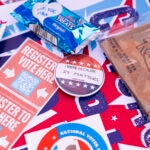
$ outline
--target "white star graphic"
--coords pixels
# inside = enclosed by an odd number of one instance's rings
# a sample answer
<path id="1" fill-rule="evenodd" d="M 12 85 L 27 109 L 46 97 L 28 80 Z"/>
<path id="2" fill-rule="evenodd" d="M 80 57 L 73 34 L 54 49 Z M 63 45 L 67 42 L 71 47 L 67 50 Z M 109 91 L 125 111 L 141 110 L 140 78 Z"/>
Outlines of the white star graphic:
<path id="1" fill-rule="evenodd" d="M 78 64 L 82 65 L 85 63 L 81 62 Z"/>
<path id="2" fill-rule="evenodd" d="M 147 139 L 150 139 L 150 135 L 147 135 Z"/>
<path id="3" fill-rule="evenodd" d="M 97 68 L 97 66 L 98 65 L 94 64 L 94 68 Z"/>
<path id="4" fill-rule="evenodd" d="M 56 136 L 53 136 L 52 139 L 56 139 Z"/>
<path id="5" fill-rule="evenodd" d="M 89 63 L 87 63 L 87 66 L 90 67 L 92 65 Z"/>
<path id="6" fill-rule="evenodd" d="M 48 147 L 44 147 L 43 150 L 48 150 Z"/>
<path id="7" fill-rule="evenodd" d="M 76 64 L 76 63 L 75 59 L 72 63 L 72 64 Z"/>
<path id="8" fill-rule="evenodd" d="M 71 81 L 69 81 L 69 85 L 73 85 L 73 82 Z"/>
<path id="9" fill-rule="evenodd" d="M 87 88 L 87 84 L 84 84 L 83 87 L 86 88 Z"/>
<path id="10" fill-rule="evenodd" d="M 95 86 L 91 85 L 91 89 L 95 89 Z"/>
<path id="11" fill-rule="evenodd" d="M 110 120 L 115 121 L 118 119 L 116 116 L 112 116 L 112 119 Z"/>
<path id="12" fill-rule="evenodd" d="M 65 84 L 65 81 L 63 80 L 60 82 L 63 84 Z"/>
<path id="13" fill-rule="evenodd" d="M 79 88 L 80 84 L 81 83 L 76 83 L 76 87 L 77 85 Z"/>
<path id="14" fill-rule="evenodd" d="M 67 59 L 66 62 L 67 63 L 71 62 Z"/>

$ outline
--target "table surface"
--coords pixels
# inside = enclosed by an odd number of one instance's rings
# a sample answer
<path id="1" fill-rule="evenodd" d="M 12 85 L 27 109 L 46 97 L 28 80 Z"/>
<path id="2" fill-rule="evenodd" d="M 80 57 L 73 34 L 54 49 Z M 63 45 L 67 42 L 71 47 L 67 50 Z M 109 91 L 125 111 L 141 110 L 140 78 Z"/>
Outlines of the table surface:
<path id="1" fill-rule="evenodd" d="M 41 142 L 46 143 L 46 140 L 50 138 L 51 134 L 59 137 L 53 141 L 54 145 L 49 143 L 49 148 L 58 149 L 59 146 L 63 146 L 69 149 L 70 144 L 76 146 L 76 149 L 80 149 L 81 147 L 88 148 L 107 150 L 148 150 L 150 145 L 149 135 L 150 137 L 150 125 L 144 113 L 143 114 L 135 99 L 131 95 L 113 68 L 112 65 L 106 57 L 99 45 L 98 41 L 94 41 L 84 48 L 81 52 L 82 53 L 90 56 L 97 60 L 103 67 L 105 74 L 105 80 L 103 85 L 99 91 L 94 95 L 86 97 L 74 97 L 67 94 L 58 88 L 52 95 L 44 106 L 40 108 L 37 116 L 30 122 L 12 148 L 19 150 L 36 149 L 36 146 Z M 148 22 L 148 18 L 150 6 L 150 1 L 146 0 L 141 1 L 127 0 L 114 0 L 116 1 L 108 0 L 86 0 L 81 3 L 79 0 L 59 0 L 58 2 L 62 4 L 96 26 L 102 31 L 107 30 L 107 33 L 112 34 L 112 33 L 119 34 L 124 30 L 125 30 L 128 25 L 122 25 L 126 23 L 126 19 L 130 19 L 130 29 L 137 27 Z M 53 53 L 62 58 L 64 57 L 64 54 L 50 44 L 39 38 L 18 22 L 9 14 L 20 4 L 24 1 L 17 2 L 11 1 L 1 1 L 0 12 L 0 20 L 7 20 L 7 26 L 2 39 L 0 42 L 0 66 L 2 67 L 7 61 L 17 50 L 17 49 L 28 36 L 35 41 L 41 44 L 44 48 L 48 49 Z M 96 139 L 99 136 L 100 140 Z"/>

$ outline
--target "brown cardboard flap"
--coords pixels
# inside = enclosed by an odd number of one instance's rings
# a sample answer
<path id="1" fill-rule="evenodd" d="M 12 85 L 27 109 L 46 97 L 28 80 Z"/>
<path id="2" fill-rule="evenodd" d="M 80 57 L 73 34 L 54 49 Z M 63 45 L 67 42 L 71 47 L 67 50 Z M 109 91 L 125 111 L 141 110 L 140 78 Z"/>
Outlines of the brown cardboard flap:
<path id="1" fill-rule="evenodd" d="M 120 76 L 131 92 L 137 100 L 138 102 L 147 114 L 150 115 L 150 24 L 147 24 L 140 27 L 138 27 L 118 36 L 111 37 L 103 41 L 100 45 L 111 62 Z"/>

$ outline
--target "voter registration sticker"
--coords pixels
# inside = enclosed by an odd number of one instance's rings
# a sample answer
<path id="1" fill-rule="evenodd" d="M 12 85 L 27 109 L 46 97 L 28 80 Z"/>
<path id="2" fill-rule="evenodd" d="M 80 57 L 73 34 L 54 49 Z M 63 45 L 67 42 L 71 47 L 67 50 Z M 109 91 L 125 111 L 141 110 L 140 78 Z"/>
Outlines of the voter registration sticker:
<path id="1" fill-rule="evenodd" d="M 56 82 L 60 89 L 70 95 L 80 97 L 89 96 L 95 93 L 100 89 L 104 82 L 104 72 L 102 66 L 93 58 L 87 55 L 81 54 L 76 54 L 74 55 L 69 55 L 65 57 L 57 64 L 55 72 L 55 78 Z"/>

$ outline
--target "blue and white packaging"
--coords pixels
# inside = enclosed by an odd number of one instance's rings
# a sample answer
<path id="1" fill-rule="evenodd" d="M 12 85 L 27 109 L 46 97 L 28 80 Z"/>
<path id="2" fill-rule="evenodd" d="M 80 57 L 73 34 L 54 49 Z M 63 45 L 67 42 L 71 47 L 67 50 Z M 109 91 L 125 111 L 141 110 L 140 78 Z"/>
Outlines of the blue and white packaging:
<path id="1" fill-rule="evenodd" d="M 43 0 L 39 0 L 31 1 L 33 0 L 28 0 L 15 9 L 11 14 L 14 17 L 28 27 L 28 28 L 39 36 L 59 47 L 63 52 L 72 54 L 77 53 L 83 48 L 91 41 L 96 39 L 100 33 L 100 30 L 96 27 L 75 13 L 71 11 L 59 3 L 57 2 Z"/>

